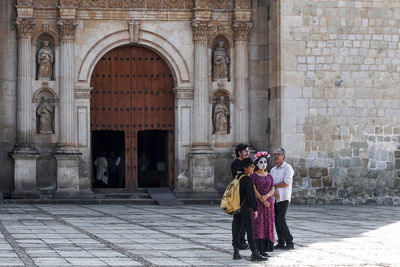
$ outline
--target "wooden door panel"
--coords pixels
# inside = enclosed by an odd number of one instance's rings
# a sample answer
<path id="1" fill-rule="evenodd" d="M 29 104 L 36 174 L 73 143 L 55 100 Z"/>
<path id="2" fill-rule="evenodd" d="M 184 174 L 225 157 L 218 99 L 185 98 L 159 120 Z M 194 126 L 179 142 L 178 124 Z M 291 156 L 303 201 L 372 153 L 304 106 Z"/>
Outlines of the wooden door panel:
<path id="1" fill-rule="evenodd" d="M 170 69 L 160 56 L 146 48 L 138 46 L 123 46 L 114 49 L 105 54 L 98 62 L 92 74 L 91 84 L 93 88 L 91 96 L 91 130 L 121 130 L 125 132 L 125 156 L 126 190 L 131 191 L 135 190 L 137 183 L 137 132 L 141 130 L 174 130 L 174 95 L 173 90 L 174 84 Z"/>

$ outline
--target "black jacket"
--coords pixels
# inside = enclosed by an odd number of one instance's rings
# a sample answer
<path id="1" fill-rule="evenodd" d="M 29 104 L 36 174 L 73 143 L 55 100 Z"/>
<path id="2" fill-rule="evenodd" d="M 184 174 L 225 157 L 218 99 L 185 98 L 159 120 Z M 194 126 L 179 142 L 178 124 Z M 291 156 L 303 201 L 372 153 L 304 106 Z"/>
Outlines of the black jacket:
<path id="1" fill-rule="evenodd" d="M 253 182 L 252 183 L 251 177 L 246 174 L 242 177 L 240 181 L 240 193 L 241 207 L 241 211 L 244 210 L 248 210 L 248 208 L 252 208 L 253 211 L 257 211 L 257 205 L 256 196 L 255 194 Z M 243 174 L 244 173 L 240 173 L 239 176 Z"/>
<path id="2" fill-rule="evenodd" d="M 240 161 L 237 157 L 231 164 L 231 170 L 233 179 L 236 175 L 238 170 L 239 172 L 240 168 Z"/>

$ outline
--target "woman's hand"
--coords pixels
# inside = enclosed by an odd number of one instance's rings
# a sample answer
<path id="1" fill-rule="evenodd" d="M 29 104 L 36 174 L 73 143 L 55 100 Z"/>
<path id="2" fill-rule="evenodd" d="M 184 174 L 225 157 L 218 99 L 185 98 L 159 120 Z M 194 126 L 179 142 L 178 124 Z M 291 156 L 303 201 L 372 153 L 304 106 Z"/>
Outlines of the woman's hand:
<path id="1" fill-rule="evenodd" d="M 264 206 L 268 208 L 269 206 L 270 208 L 270 204 L 269 201 L 265 201 L 264 203 L 263 201 Z"/>

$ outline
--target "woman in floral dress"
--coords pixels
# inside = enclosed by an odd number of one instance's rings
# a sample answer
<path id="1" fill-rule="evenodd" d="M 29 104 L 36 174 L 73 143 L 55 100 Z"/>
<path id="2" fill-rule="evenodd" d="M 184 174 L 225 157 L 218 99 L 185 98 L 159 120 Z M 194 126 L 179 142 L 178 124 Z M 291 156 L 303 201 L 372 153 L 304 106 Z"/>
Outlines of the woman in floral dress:
<path id="1" fill-rule="evenodd" d="M 263 256 L 268 256 L 267 251 L 273 251 L 273 247 L 275 239 L 274 234 L 274 212 L 273 195 L 275 191 L 273 177 L 267 171 L 267 159 L 271 157 L 267 152 L 263 151 L 261 152 L 257 152 L 254 157 L 254 161 L 256 165 L 256 170 L 251 176 L 254 186 L 257 199 L 257 203 L 258 217 L 253 221 L 254 225 L 254 238 L 258 249 Z"/>

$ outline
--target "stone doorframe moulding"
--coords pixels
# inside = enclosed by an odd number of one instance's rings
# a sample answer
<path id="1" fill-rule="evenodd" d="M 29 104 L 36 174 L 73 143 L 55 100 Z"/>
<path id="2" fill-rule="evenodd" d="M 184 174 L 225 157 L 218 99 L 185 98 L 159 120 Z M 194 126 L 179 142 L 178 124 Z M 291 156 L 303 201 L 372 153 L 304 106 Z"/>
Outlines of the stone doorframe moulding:
<path id="1" fill-rule="evenodd" d="M 135 44 L 144 46 L 150 48 L 161 56 L 170 68 L 174 79 L 175 87 L 183 87 L 190 86 L 192 82 L 189 65 L 179 50 L 170 42 L 162 36 L 152 32 L 141 29 L 138 40 Z M 92 47 L 88 48 L 87 52 L 83 59 L 78 71 L 78 82 L 90 84 L 90 78 L 97 63 L 104 54 L 116 47 L 124 45 L 132 44 L 128 30 L 122 30 L 110 34 L 99 40 Z"/>

